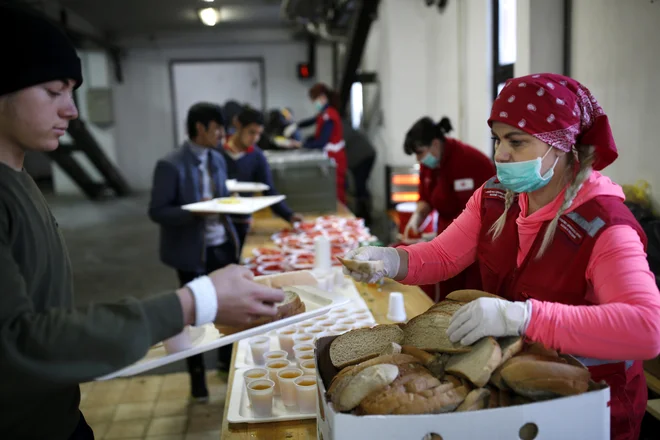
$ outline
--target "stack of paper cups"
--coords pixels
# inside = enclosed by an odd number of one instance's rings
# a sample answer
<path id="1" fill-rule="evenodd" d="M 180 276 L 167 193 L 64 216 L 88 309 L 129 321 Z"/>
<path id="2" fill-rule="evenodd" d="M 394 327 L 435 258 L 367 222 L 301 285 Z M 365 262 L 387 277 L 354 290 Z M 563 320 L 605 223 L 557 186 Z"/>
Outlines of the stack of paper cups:
<path id="1" fill-rule="evenodd" d="M 315 262 L 314 271 L 320 274 L 326 274 L 330 272 L 332 268 L 331 259 L 331 246 L 330 242 L 327 237 L 323 236 L 319 236 L 314 239 L 315 249 Z"/>

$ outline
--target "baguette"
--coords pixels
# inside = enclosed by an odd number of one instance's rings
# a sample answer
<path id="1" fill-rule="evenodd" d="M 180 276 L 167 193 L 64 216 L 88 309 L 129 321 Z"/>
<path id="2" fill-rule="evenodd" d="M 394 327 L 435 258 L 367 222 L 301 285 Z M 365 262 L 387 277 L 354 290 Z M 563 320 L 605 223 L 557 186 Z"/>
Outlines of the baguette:
<path id="1" fill-rule="evenodd" d="M 502 356 L 500 347 L 494 338 L 490 337 L 485 337 L 474 344 L 470 353 L 459 354 L 451 356 L 445 367 L 445 371 L 467 379 L 478 387 L 484 387 L 488 382 L 494 370 L 499 366 Z"/>
<path id="2" fill-rule="evenodd" d="M 338 411 L 349 411 L 358 406 L 363 399 L 372 393 L 376 392 L 389 385 L 396 379 L 399 373 L 399 368 L 391 364 L 380 364 L 366 368 L 351 378 L 347 386 L 343 388 L 337 400 L 335 407 Z"/>
<path id="3" fill-rule="evenodd" d="M 588 390 L 590 378 L 590 374 L 588 370 L 564 363 L 533 360 L 529 359 L 513 363 L 510 362 L 503 366 L 501 373 L 503 379 L 510 388 L 518 394 L 533 399 L 543 399 L 580 394 Z"/>
<path id="4" fill-rule="evenodd" d="M 487 407 L 490 399 L 490 391 L 485 388 L 479 388 L 473 390 L 469 392 L 464 401 L 457 407 L 456 412 L 474 411 L 483 409 Z"/>
<path id="5" fill-rule="evenodd" d="M 467 289 L 452 292 L 446 296 L 445 300 L 446 299 L 452 300 L 460 302 L 467 303 L 477 299 L 485 297 L 490 298 L 505 299 L 503 297 L 479 290 Z"/>
<path id="6" fill-rule="evenodd" d="M 557 358 L 559 356 L 557 351 L 553 349 L 546 348 L 546 347 L 539 343 L 534 342 L 529 344 L 524 348 L 523 352 L 530 354 L 537 354 L 549 357 L 553 357 Z"/>
<path id="7" fill-rule="evenodd" d="M 335 367 L 340 369 L 347 366 L 359 363 L 378 356 L 393 342 L 401 344 L 404 338 L 404 333 L 398 325 L 379 325 L 372 328 L 368 328 L 353 330 L 343 334 L 334 339 L 331 343 L 329 352 L 331 361 Z"/>

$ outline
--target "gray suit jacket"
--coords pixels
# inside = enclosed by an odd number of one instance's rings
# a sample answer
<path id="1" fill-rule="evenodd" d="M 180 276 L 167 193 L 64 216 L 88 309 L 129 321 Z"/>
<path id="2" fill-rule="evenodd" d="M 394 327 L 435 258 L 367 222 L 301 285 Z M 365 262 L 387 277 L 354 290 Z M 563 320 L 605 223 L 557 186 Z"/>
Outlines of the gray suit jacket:
<path id="1" fill-rule="evenodd" d="M 205 253 L 205 226 L 204 217 L 182 209 L 182 205 L 202 201 L 199 167 L 200 162 L 187 143 L 157 162 L 153 178 L 153 184 L 148 214 L 151 219 L 160 225 L 160 258 L 163 263 L 175 269 L 203 274 L 206 270 Z M 219 152 L 210 149 L 208 163 L 216 191 L 215 197 L 227 197 L 229 193 L 226 187 L 227 171 L 225 160 Z M 226 229 L 228 238 L 234 243 L 236 251 L 235 257 L 238 262 L 240 249 L 235 228 L 228 216 L 223 215 L 219 216 Z"/>

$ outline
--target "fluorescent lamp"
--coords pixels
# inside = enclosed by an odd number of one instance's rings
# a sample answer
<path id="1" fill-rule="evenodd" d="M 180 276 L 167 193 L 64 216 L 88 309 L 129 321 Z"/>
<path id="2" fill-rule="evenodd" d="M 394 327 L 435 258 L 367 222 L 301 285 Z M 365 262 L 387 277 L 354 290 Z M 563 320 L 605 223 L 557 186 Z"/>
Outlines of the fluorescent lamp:
<path id="1" fill-rule="evenodd" d="M 220 13 L 218 9 L 214 8 L 204 8 L 199 11 L 199 17 L 203 24 L 210 26 L 215 26 L 220 19 Z"/>

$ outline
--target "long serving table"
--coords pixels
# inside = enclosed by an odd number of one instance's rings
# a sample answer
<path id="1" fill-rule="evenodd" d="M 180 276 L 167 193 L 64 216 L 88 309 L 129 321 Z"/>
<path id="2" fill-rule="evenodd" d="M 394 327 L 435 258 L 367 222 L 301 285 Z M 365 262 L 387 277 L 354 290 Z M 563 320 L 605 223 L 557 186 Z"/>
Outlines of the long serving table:
<path id="1" fill-rule="evenodd" d="M 234 344 L 232 359 L 232 366 L 229 373 L 227 393 L 221 435 L 221 440 L 251 440 L 255 439 L 270 440 L 276 439 L 297 440 L 309 440 L 316 439 L 316 423 L 314 419 L 273 423 L 247 424 L 228 424 L 227 417 L 229 408 L 232 403 L 230 399 L 235 372 L 235 358 L 238 344 Z M 381 324 L 392 323 L 386 317 L 387 313 L 389 294 L 393 292 L 400 292 L 404 294 L 406 311 L 409 319 L 426 311 L 432 304 L 430 298 L 418 287 L 405 286 L 388 279 L 382 286 L 376 287 L 369 286 L 363 283 L 356 283 L 357 290 L 366 303 L 377 322 Z M 250 234 L 247 238 L 243 252 L 245 256 L 251 255 L 252 250 L 256 247 L 272 247 L 271 235 L 275 233 L 287 225 L 284 221 L 274 217 L 258 215 L 254 219 L 254 223 Z M 337 211 L 337 215 L 350 217 L 350 212 L 340 204 Z"/>

